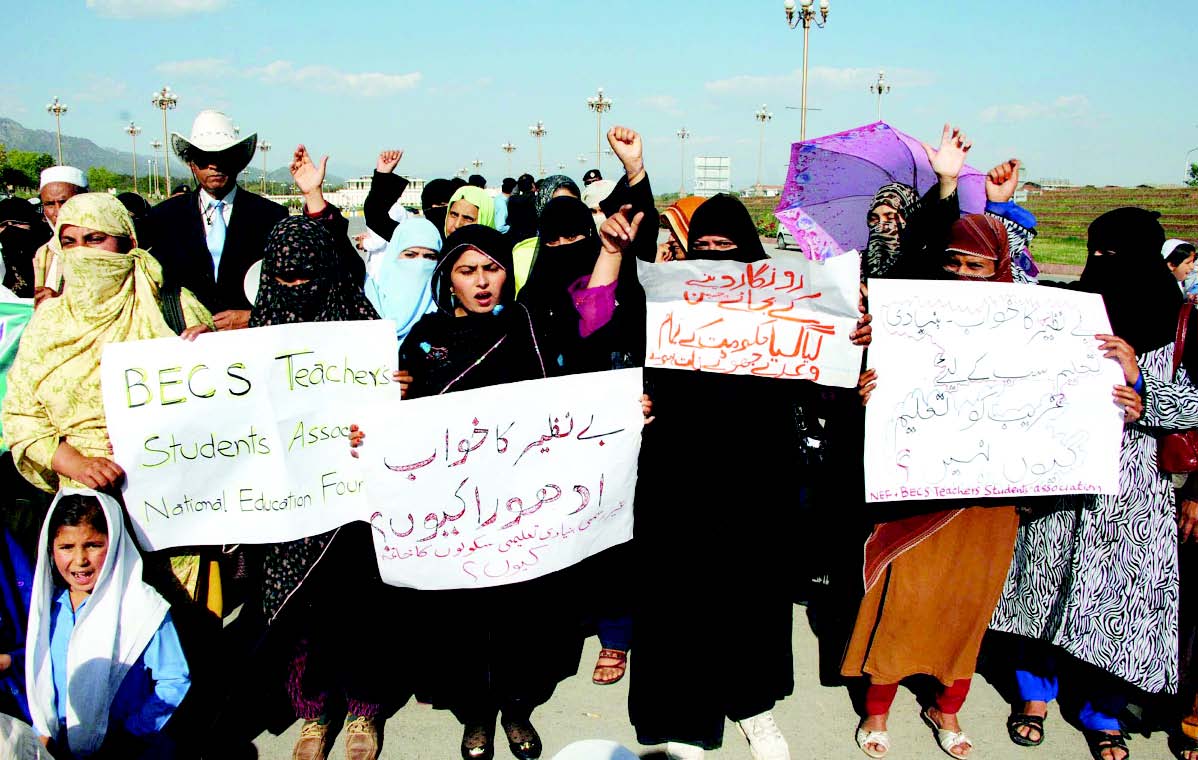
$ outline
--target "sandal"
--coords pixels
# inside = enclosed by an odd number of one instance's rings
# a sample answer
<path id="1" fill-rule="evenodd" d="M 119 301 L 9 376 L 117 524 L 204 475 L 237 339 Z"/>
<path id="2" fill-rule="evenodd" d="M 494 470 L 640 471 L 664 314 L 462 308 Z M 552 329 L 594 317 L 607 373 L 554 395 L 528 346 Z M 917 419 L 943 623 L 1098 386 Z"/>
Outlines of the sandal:
<path id="1" fill-rule="evenodd" d="M 1198 740 L 1183 735 L 1176 738 L 1171 744 L 1171 748 L 1177 760 L 1198 760 Z"/>
<path id="2" fill-rule="evenodd" d="M 952 731 L 941 728 L 930 716 L 926 708 L 921 713 L 921 718 L 932 729 L 940 747 L 946 754 L 958 760 L 963 760 L 968 757 L 973 747 L 973 741 L 962 731 Z M 960 746 L 964 745 L 968 748 L 963 752 L 953 752 L 953 748 Z"/>
<path id="3" fill-rule="evenodd" d="M 859 748 L 869 757 L 879 760 L 887 755 L 891 746 L 891 741 L 887 730 L 878 731 L 868 730 L 860 726 L 856 730 L 856 741 Z M 872 744 L 880 746 L 881 750 L 871 750 L 866 747 Z"/>
<path id="4" fill-rule="evenodd" d="M 627 664 L 627 651 L 603 648 L 599 653 L 593 673 L 592 682 L 597 685 L 611 685 L 621 680 L 625 675 Z M 615 665 L 605 665 L 600 662 L 605 659 L 615 661 Z"/>
<path id="5" fill-rule="evenodd" d="M 1122 750 L 1124 754 L 1123 760 L 1129 760 L 1130 752 L 1126 742 L 1125 734 L 1121 731 L 1115 734 L 1111 734 L 1104 731 L 1087 729 L 1082 732 L 1094 760 L 1108 760 L 1102 756 L 1103 751 L 1116 750 Z"/>
<path id="6" fill-rule="evenodd" d="M 519 760 L 534 760 L 540 757 L 542 750 L 542 743 L 538 733 L 529 720 L 525 719 L 517 719 L 515 720 L 501 720 L 501 724 L 508 740 L 511 754 Z"/>
<path id="7" fill-rule="evenodd" d="M 1010 740 L 1017 745 L 1027 747 L 1035 747 L 1042 744 L 1044 737 L 1044 726 L 1045 716 L 1034 715 L 1023 713 L 1018 713 L 1010 715 L 1007 721 L 1007 728 Z M 1038 733 L 1035 739 L 1018 733 L 1020 728 L 1028 728 Z"/>
<path id="8" fill-rule="evenodd" d="M 479 724 L 464 726 L 460 750 L 463 760 L 491 760 L 494 756 L 493 727 Z"/>

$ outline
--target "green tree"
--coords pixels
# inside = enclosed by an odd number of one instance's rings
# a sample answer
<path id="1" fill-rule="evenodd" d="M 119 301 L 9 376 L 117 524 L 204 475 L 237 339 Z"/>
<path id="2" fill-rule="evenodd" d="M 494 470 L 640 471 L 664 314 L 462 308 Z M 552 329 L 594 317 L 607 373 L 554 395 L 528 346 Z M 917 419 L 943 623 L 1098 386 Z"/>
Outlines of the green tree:
<path id="1" fill-rule="evenodd" d="M 4 167 L 7 163 L 8 152 L 5 144 L 0 143 L 0 167 Z"/>
<path id="2" fill-rule="evenodd" d="M 124 190 L 126 184 L 124 175 L 120 175 L 103 167 L 92 167 L 88 169 L 87 174 L 89 185 L 89 189 L 95 192 L 104 192 L 110 189 L 115 189 L 119 192 Z"/>
<path id="3" fill-rule="evenodd" d="M 37 187 L 39 183 L 40 173 L 45 169 L 54 165 L 54 161 L 50 154 L 16 150 L 12 150 L 7 152 L 6 166 L 20 173 L 24 177 L 24 182 L 16 183 L 28 187 Z"/>
<path id="4" fill-rule="evenodd" d="M 1188 168 L 1187 175 L 1185 182 L 1186 185 L 1192 187 L 1198 187 L 1198 163 L 1191 163 Z"/>

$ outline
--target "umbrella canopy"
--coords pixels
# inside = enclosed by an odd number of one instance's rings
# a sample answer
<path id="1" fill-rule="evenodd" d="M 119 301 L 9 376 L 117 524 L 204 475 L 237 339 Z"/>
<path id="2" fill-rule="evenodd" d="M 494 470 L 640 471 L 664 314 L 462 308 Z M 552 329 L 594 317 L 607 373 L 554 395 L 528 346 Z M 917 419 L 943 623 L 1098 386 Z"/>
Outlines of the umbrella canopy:
<path id="1" fill-rule="evenodd" d="M 823 260 L 851 250 L 864 251 L 868 240 L 867 214 L 875 193 L 884 183 L 899 182 L 915 187 L 922 196 L 938 181 L 921 142 L 883 122 L 877 122 L 854 129 L 793 144 L 786 185 L 774 214 L 791 234 L 806 256 L 814 260 Z M 983 213 L 985 205 L 985 175 L 966 165 L 957 181 L 961 214 Z"/>

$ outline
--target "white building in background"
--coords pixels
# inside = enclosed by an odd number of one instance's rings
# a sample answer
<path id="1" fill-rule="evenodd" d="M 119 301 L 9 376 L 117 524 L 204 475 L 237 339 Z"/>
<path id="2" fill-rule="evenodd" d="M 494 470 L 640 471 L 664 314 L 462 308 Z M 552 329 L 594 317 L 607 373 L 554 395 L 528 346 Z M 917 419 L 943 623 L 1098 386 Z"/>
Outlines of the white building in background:
<path id="1" fill-rule="evenodd" d="M 365 199 L 371 189 L 372 179 L 371 175 L 346 180 L 342 189 L 324 194 L 329 203 L 344 209 L 359 209 L 363 206 Z M 403 205 L 419 209 L 421 205 L 421 196 L 426 181 L 421 178 L 407 178 L 409 182 L 399 200 Z"/>
<path id="2" fill-rule="evenodd" d="M 719 193 L 730 193 L 732 189 L 731 178 L 730 157 L 695 156 L 694 161 L 694 182 L 693 193 L 698 196 L 709 197 Z"/>

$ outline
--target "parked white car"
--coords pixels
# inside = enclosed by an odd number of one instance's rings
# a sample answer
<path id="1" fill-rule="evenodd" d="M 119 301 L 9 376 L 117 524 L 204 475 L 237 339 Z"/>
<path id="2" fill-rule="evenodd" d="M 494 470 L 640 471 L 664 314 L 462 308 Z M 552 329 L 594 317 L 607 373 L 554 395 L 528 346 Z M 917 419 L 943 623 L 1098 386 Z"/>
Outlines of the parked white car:
<path id="1" fill-rule="evenodd" d="M 797 248 L 796 242 L 793 237 L 783 225 L 779 224 L 776 245 L 777 249 L 782 250 L 786 250 L 789 248 Z"/>

